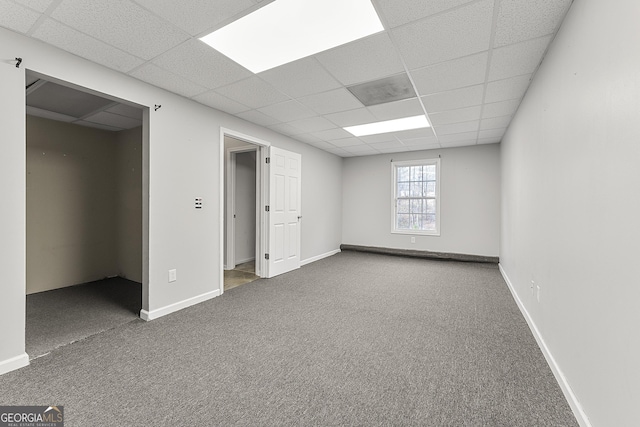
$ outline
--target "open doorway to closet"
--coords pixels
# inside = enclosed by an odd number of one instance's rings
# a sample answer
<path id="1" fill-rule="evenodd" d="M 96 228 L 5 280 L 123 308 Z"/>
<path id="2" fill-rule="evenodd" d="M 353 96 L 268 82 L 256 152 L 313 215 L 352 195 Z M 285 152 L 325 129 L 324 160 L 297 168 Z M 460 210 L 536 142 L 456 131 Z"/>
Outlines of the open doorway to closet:
<path id="1" fill-rule="evenodd" d="M 30 358 L 40 357 L 59 347 L 137 319 L 142 306 L 143 287 L 147 286 L 143 277 L 143 232 L 145 211 L 143 200 L 149 192 L 144 187 L 143 145 L 148 144 L 146 131 L 148 112 L 141 106 L 27 70 L 26 77 L 26 188 L 26 279 L 26 351 Z"/>

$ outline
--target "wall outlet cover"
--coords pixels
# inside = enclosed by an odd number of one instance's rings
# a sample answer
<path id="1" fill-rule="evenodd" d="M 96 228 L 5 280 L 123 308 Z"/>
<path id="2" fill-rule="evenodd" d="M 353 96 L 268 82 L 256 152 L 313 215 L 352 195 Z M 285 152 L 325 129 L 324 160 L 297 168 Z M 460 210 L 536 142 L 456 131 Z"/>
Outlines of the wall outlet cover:
<path id="1" fill-rule="evenodd" d="M 170 269 L 168 273 L 169 277 L 168 280 L 169 282 L 173 282 L 177 280 L 177 270 L 175 269 Z"/>

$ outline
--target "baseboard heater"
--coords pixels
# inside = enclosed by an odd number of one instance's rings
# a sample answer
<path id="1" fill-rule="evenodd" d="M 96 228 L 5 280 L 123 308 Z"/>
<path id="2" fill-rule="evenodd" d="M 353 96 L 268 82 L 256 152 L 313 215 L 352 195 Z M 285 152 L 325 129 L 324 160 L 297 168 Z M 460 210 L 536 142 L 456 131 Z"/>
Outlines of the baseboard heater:
<path id="1" fill-rule="evenodd" d="M 431 259 L 448 260 L 468 262 L 490 263 L 497 264 L 499 263 L 499 257 L 476 255 L 452 253 L 434 252 L 430 251 L 388 248 L 378 247 L 341 244 L 339 248 L 343 251 L 351 251 L 372 253 L 408 257 Z"/>

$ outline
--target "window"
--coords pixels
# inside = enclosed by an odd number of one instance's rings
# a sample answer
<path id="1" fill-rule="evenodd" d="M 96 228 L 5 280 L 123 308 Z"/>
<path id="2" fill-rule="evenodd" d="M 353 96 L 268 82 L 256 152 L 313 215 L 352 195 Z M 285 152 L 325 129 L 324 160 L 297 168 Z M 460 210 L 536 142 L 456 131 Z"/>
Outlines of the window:
<path id="1" fill-rule="evenodd" d="M 398 233 L 413 234 L 440 235 L 439 193 L 440 181 L 439 177 L 440 169 L 440 159 L 432 159 L 392 162 L 393 201 L 392 214 L 392 233 Z"/>

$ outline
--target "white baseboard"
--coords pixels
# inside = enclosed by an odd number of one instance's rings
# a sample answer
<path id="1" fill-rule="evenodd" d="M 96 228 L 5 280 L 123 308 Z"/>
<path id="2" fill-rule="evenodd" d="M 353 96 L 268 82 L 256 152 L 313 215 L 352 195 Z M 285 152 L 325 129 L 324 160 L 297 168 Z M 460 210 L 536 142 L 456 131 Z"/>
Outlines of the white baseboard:
<path id="1" fill-rule="evenodd" d="M 251 257 L 249 258 L 248 258 L 240 260 L 236 260 L 236 266 L 240 264 L 246 263 L 247 262 L 254 261 L 255 259 L 255 257 Z"/>
<path id="2" fill-rule="evenodd" d="M 303 260 L 301 260 L 300 265 L 303 266 L 314 262 L 322 259 L 336 254 L 341 252 L 340 248 L 332 251 L 316 256 Z"/>
<path id="3" fill-rule="evenodd" d="M 140 310 L 140 317 L 147 322 L 164 316 L 199 303 L 209 300 L 220 295 L 220 289 L 213 291 L 194 297 L 157 309 L 149 311 L 145 310 Z"/>
<path id="4" fill-rule="evenodd" d="M 573 413 L 581 427 L 592 427 L 592 426 L 587 416 L 564 375 L 547 346 L 536 325 L 516 292 L 514 287 L 502 265 L 503 264 L 499 264 L 499 269 L 511 293 L 526 321 L 544 356 L 553 373 L 571 408 Z"/>
<path id="5" fill-rule="evenodd" d="M 0 362 L 0 375 L 7 373 L 11 371 L 16 370 L 29 365 L 29 356 L 25 353 L 20 355 Z"/>

